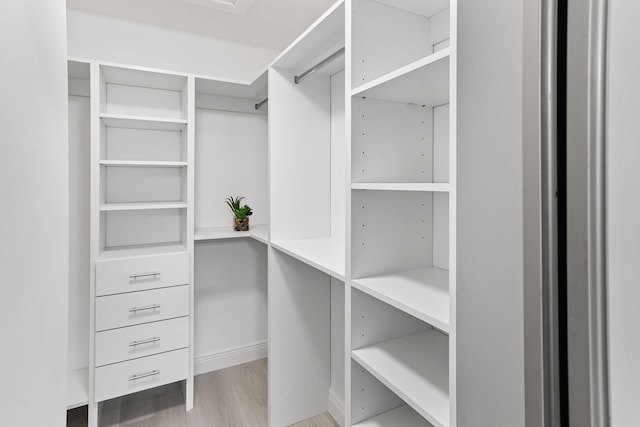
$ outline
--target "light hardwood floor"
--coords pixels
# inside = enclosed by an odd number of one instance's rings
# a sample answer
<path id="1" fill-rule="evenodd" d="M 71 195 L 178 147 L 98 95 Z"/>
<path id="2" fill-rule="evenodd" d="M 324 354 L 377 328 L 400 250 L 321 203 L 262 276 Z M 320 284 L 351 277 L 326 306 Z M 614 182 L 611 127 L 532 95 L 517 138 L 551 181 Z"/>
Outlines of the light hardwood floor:
<path id="1" fill-rule="evenodd" d="M 267 358 L 256 361 L 197 376 L 195 380 L 195 394 L 194 411 L 185 412 L 182 388 L 178 383 L 165 386 L 108 401 L 103 406 L 100 427 L 267 427 Z M 329 414 L 325 413 L 299 423 L 294 427 L 340 427 Z M 86 406 L 68 412 L 67 427 L 85 427 L 87 422 Z"/>

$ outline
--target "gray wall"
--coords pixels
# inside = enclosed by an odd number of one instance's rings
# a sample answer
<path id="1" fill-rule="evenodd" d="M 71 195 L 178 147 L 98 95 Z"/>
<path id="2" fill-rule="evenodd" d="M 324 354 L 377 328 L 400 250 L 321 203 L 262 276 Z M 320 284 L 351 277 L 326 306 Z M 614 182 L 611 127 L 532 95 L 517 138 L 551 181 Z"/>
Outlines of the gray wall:
<path id="1" fill-rule="evenodd" d="M 68 166 L 66 17 L 64 0 L 2 0 L 0 5 L 0 191 L 2 208 L 0 212 L 0 270 L 2 274 L 0 304 L 0 339 L 2 351 L 0 357 L 0 424 L 8 426 L 65 426 L 66 392 L 68 244 Z"/>
<path id="2" fill-rule="evenodd" d="M 458 427 L 515 427 L 524 426 L 523 244 L 523 122 L 522 118 L 523 74 L 523 0 L 459 0 L 458 129 L 458 179 L 457 352 Z"/>

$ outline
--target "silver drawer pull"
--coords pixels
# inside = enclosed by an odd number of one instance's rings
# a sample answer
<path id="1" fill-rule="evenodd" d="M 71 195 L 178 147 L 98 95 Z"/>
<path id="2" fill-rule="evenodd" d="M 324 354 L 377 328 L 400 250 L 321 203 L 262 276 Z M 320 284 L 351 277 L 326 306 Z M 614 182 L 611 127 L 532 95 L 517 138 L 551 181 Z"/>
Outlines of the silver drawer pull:
<path id="1" fill-rule="evenodd" d="M 140 311 L 154 310 L 160 308 L 160 304 L 154 304 L 152 305 L 140 307 L 134 307 L 130 309 L 129 310 L 130 313 L 136 313 Z"/>
<path id="2" fill-rule="evenodd" d="M 134 347 L 138 345 L 148 344 L 152 343 L 156 343 L 160 341 L 160 337 L 152 337 L 154 338 L 150 338 L 142 340 L 133 341 L 130 343 L 129 344 L 130 347 Z"/>
<path id="3" fill-rule="evenodd" d="M 159 276 L 160 276 L 161 272 L 157 271 L 156 272 L 142 273 L 133 274 L 129 275 L 129 276 L 131 280 L 135 280 L 139 278 L 151 277 L 155 278 Z"/>
<path id="4" fill-rule="evenodd" d="M 160 373 L 160 371 L 158 370 L 155 370 L 145 373 L 133 375 L 129 377 L 129 381 L 135 381 L 144 378 L 152 376 L 159 375 Z"/>

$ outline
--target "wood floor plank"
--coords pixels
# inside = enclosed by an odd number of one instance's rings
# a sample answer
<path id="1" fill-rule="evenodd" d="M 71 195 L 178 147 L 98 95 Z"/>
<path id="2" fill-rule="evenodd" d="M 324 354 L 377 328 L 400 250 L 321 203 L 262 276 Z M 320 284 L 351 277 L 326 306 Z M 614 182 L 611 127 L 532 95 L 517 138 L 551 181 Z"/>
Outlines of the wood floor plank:
<path id="1" fill-rule="evenodd" d="M 103 404 L 100 427 L 267 427 L 267 389 L 267 358 L 212 372 L 195 377 L 195 393 L 194 410 L 185 412 L 183 391 L 179 383 L 172 384 L 110 400 Z M 324 413 L 297 424 L 291 427 L 340 427 L 329 414 Z M 87 413 L 86 406 L 69 411 L 67 415 L 67 427 L 87 427 Z"/>

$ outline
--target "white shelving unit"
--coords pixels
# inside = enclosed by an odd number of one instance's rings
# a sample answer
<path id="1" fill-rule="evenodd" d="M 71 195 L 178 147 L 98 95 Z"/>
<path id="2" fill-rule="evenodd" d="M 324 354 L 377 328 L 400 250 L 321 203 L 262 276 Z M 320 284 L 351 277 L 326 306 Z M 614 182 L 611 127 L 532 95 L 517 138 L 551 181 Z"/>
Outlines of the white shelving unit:
<path id="1" fill-rule="evenodd" d="M 193 257 L 193 106 L 194 79 L 190 76 L 155 70 L 91 62 L 91 223 L 90 326 L 88 384 L 89 426 L 98 426 L 99 403 L 107 399 L 181 380 L 186 382 L 186 408 L 193 408 L 193 270 L 190 261 Z M 99 346 L 107 338 L 110 347 Z"/>
<path id="2" fill-rule="evenodd" d="M 344 382 L 342 376 L 343 344 L 340 338 L 343 332 L 342 308 L 346 262 L 345 239 L 346 160 L 344 100 L 345 96 L 345 56 L 338 53 L 345 45 L 345 2 L 338 1 L 275 59 L 268 69 L 269 87 L 270 236 L 269 269 L 269 425 L 276 426 L 290 425 L 327 411 L 340 421 L 344 395 Z M 313 68 L 306 78 L 298 78 Z"/>
<path id="3" fill-rule="evenodd" d="M 347 345 L 351 350 L 347 360 L 347 416 L 353 426 L 407 425 L 448 427 L 456 425 L 455 372 L 455 311 L 456 85 L 456 0 L 433 0 L 423 1 L 349 0 L 347 4 L 351 30 L 346 59 L 351 67 L 346 109 L 350 114 L 349 146 L 351 155 L 349 204 L 350 208 L 350 230 L 347 241 L 347 283 L 350 303 L 347 307 Z"/>

